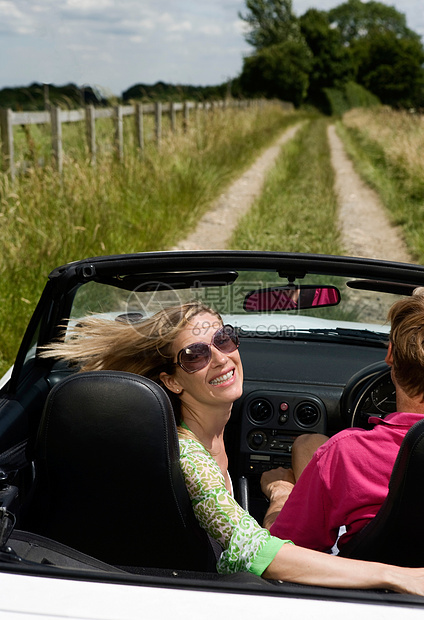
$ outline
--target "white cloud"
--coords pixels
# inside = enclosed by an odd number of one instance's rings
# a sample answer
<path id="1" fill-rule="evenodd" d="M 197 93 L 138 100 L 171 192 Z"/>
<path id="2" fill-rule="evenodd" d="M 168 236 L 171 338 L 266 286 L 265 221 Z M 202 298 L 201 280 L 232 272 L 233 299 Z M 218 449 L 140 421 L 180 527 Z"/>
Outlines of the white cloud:
<path id="1" fill-rule="evenodd" d="M 168 32 L 185 32 L 190 31 L 192 30 L 192 26 L 191 22 L 187 21 L 182 21 L 184 22 L 170 24 L 167 28 Z"/>
<path id="2" fill-rule="evenodd" d="M 7 33 L 17 34 L 21 35 L 31 33 L 34 29 L 33 24 L 33 20 L 21 9 L 11 0 L 0 0 L 0 32 Z"/>
<path id="3" fill-rule="evenodd" d="M 97 46 L 87 44 L 73 43 L 72 42 L 67 45 L 67 50 L 71 52 L 74 52 L 78 54 L 90 54 L 97 53 L 98 51 L 96 47 Z"/>
<path id="4" fill-rule="evenodd" d="M 233 22 L 232 21 L 232 26 L 233 30 L 239 34 L 243 35 L 249 30 L 249 26 L 246 22 L 239 19 Z"/>
<path id="5" fill-rule="evenodd" d="M 151 19 L 146 18 L 146 19 L 139 20 L 136 24 L 139 28 L 147 30 L 153 30 L 155 27 L 154 21 Z"/>
<path id="6" fill-rule="evenodd" d="M 103 11 L 113 7 L 113 0 L 65 0 L 65 6 L 70 8 L 74 10 L 87 11 Z"/>
<path id="7" fill-rule="evenodd" d="M 201 34 L 205 34 L 209 36 L 218 36 L 222 35 L 223 31 L 221 27 L 216 24 L 206 24 L 201 26 L 200 25 L 199 31 Z"/>

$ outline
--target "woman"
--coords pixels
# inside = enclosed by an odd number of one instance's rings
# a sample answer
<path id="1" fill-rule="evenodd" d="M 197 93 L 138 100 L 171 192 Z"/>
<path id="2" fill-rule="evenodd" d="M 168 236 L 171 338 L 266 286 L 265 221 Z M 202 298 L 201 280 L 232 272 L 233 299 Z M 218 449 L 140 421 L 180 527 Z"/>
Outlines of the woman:
<path id="1" fill-rule="evenodd" d="M 382 588 L 424 595 L 424 569 L 410 569 L 346 559 L 305 549 L 274 537 L 239 506 L 232 496 L 232 485 L 227 469 L 228 463 L 223 436 L 234 401 L 242 395 L 243 372 L 238 346 L 238 338 L 231 326 L 224 326 L 221 317 L 211 309 L 196 302 L 160 311 L 154 316 L 136 323 L 88 318 L 72 329 L 72 337 L 66 341 L 53 344 L 44 351 L 43 356 L 58 357 L 79 363 L 82 370 L 122 370 L 146 376 L 161 384 L 169 394 L 174 406 L 179 433 L 181 465 L 196 517 L 209 534 L 220 542 L 224 550 L 217 564 L 218 571 L 222 573 L 249 571 L 267 578 L 332 587 L 367 588 Z"/>

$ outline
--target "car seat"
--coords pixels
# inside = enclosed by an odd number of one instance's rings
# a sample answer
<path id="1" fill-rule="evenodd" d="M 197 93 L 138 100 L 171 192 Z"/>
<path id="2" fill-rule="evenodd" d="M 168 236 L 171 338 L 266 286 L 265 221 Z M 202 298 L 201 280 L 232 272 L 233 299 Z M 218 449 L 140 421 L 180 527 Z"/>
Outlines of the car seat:
<path id="1" fill-rule="evenodd" d="M 414 567 L 424 566 L 424 539 L 421 534 L 424 517 L 424 495 L 423 491 L 424 469 L 424 419 L 413 425 L 404 438 L 394 465 L 389 484 L 389 492 L 384 502 L 375 517 L 342 548 L 340 555 L 345 557 L 389 563 L 394 565 Z"/>
<path id="2" fill-rule="evenodd" d="M 34 490 L 19 527 L 60 542 L 109 564 L 122 567 L 153 567 L 201 571 L 210 570 L 215 571 L 216 551 L 211 541 L 194 516 L 179 461 L 179 447 L 172 405 L 165 391 L 151 380 L 131 373 L 112 371 L 77 372 L 55 386 L 48 396 L 41 421 L 35 447 L 35 477 Z"/>

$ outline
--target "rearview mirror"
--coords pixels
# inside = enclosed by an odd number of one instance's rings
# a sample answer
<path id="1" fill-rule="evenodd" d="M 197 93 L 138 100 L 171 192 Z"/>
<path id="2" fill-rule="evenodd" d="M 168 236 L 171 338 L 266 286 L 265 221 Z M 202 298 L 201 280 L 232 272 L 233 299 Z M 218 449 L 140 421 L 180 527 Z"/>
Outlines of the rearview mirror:
<path id="1" fill-rule="evenodd" d="M 267 312 L 286 311 L 296 309 L 309 309 L 317 307 L 333 306 L 339 304 L 340 300 L 340 293 L 338 289 L 333 286 L 294 285 L 290 286 L 277 287 L 255 290 L 248 293 L 245 297 L 243 305 L 243 309 L 247 312 Z"/>

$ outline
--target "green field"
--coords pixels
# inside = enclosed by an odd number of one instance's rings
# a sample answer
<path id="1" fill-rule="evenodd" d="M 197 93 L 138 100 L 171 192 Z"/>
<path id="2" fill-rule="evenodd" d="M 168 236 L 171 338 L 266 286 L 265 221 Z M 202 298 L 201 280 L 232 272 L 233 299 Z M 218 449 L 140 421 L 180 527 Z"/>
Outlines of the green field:
<path id="1" fill-rule="evenodd" d="M 3 237 L 0 276 L 0 373 L 6 369 L 14 359 L 21 338 L 50 271 L 60 264 L 90 256 L 166 249 L 190 232 L 211 203 L 233 179 L 240 175 L 283 130 L 303 116 L 298 113 L 288 114 L 277 104 L 269 104 L 264 107 L 218 110 L 201 114 L 196 122 L 192 122 L 188 132 L 171 133 L 165 122 L 163 128 L 163 140 L 159 151 L 147 134 L 146 148 L 142 158 L 126 123 L 125 161 L 121 164 L 117 161 L 111 148 L 112 128 L 101 124 L 98 133 L 99 148 L 96 167 L 91 166 L 86 148 L 83 129 L 78 135 L 75 122 L 63 131 L 63 147 L 66 154 L 62 178 L 52 168 L 35 166 L 29 168 L 12 183 L 6 175 L 0 175 L 0 215 Z M 17 133 L 17 160 L 23 156 L 38 162 L 40 156 L 47 159 L 48 137 L 40 130 Z"/>
<path id="2" fill-rule="evenodd" d="M 326 134 L 327 124 L 333 120 L 311 113 L 285 112 L 277 103 L 264 108 L 218 111 L 202 115 L 187 133 L 172 134 L 165 123 L 163 143 L 159 151 L 150 139 L 142 158 L 135 146 L 130 127 L 126 124 L 125 161 L 119 164 L 114 157 L 107 124 L 101 125 L 98 134 L 100 145 L 96 166 L 91 166 L 82 134 L 70 127 L 63 140 L 66 157 L 62 178 L 52 168 L 30 167 L 12 184 L 6 175 L 0 175 L 0 217 L 3 233 L 0 292 L 0 374 L 12 363 L 26 326 L 50 271 L 61 264 L 88 256 L 167 249 L 189 233 L 217 196 L 259 156 L 291 124 L 303 122 L 297 136 L 284 146 L 274 168 L 269 175 L 262 195 L 236 229 L 230 243 L 230 249 L 253 249 L 342 254 L 337 223 L 337 204 L 333 189 L 333 177 Z M 424 144 L 424 124 L 422 117 L 381 108 L 352 110 L 337 122 L 339 132 L 360 174 L 379 191 L 393 221 L 402 226 L 409 249 L 418 262 L 424 262 L 424 166 L 422 155 Z M 34 162 L 47 146 L 46 135 L 20 131 L 18 157 L 33 157 Z"/>

